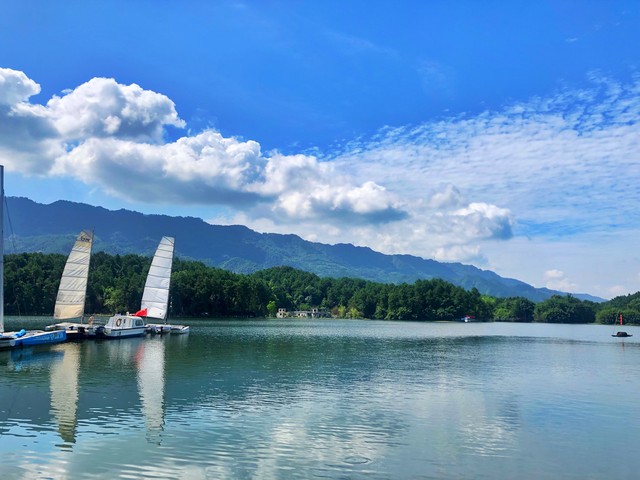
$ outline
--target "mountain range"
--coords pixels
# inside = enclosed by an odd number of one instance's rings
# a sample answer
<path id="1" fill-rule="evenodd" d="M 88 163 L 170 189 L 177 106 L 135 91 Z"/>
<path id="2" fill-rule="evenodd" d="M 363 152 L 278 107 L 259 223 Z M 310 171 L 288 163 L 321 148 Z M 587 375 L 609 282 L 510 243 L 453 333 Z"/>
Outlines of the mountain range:
<path id="1" fill-rule="evenodd" d="M 411 283 L 419 279 L 440 278 L 466 289 L 477 288 L 481 293 L 497 297 L 522 296 L 537 302 L 556 294 L 565 295 L 565 293 L 544 288 L 536 288 L 522 281 L 502 277 L 493 272 L 458 263 L 444 263 L 409 255 L 386 255 L 368 248 L 345 244 L 331 245 L 307 241 L 295 235 L 259 233 L 241 225 L 226 226 L 209 224 L 199 218 L 144 214 L 124 209 L 113 211 L 100 207 L 67 201 L 59 201 L 46 205 L 21 197 L 6 197 L 9 223 L 4 229 L 6 253 L 34 252 L 67 254 L 80 230 L 94 229 L 94 251 L 103 251 L 110 254 L 135 254 L 152 256 L 162 235 L 176 237 L 176 256 L 184 260 L 197 260 L 209 265 L 239 273 L 249 273 L 271 267 L 285 265 L 314 273 L 322 277 L 351 277 L 384 283 Z M 573 294 L 576 298 L 599 302 L 605 300 L 586 294 Z"/>

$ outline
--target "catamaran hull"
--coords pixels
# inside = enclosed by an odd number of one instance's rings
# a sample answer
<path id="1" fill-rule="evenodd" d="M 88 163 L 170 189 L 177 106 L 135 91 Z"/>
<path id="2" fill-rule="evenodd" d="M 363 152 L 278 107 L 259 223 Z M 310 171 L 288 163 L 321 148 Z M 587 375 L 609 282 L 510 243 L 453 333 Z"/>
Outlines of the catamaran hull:
<path id="1" fill-rule="evenodd" d="M 62 330 L 54 331 L 49 332 L 43 331 L 29 331 L 24 335 L 15 339 L 15 347 L 22 346 L 20 347 L 48 344 L 52 344 L 65 342 L 67 339 L 66 332 Z"/>
<path id="2" fill-rule="evenodd" d="M 1 338 L 0 336 L 0 350 L 13 348 L 15 345 L 15 338 L 2 336 Z"/>
<path id="3" fill-rule="evenodd" d="M 174 334 L 184 334 L 189 333 L 190 327 L 187 325 L 175 325 L 171 326 L 171 333 Z"/>
<path id="4" fill-rule="evenodd" d="M 116 339 L 136 337 L 144 336 L 146 333 L 146 328 L 144 327 L 127 328 L 119 329 L 111 329 L 106 327 L 98 332 L 98 337 L 101 338 L 112 339 Z"/>
<path id="5" fill-rule="evenodd" d="M 182 334 L 189 333 L 189 325 L 181 325 L 159 324 L 147 324 L 146 327 L 148 333 L 157 334 Z"/>
<path id="6" fill-rule="evenodd" d="M 100 326 L 98 325 L 93 325 L 69 322 L 64 322 L 56 324 L 45 326 L 45 331 L 66 331 L 67 341 L 75 341 L 87 339 L 95 339 L 97 336 L 97 331 Z"/>
<path id="7" fill-rule="evenodd" d="M 146 330 L 148 333 L 157 334 L 168 334 L 172 332 L 172 329 L 171 325 L 163 324 L 146 324 Z"/>

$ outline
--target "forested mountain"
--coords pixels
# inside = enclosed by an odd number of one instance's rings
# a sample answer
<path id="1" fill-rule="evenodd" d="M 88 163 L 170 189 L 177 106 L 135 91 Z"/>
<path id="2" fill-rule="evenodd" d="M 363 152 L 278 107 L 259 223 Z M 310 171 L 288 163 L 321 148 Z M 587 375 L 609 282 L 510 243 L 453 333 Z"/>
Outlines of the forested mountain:
<path id="1" fill-rule="evenodd" d="M 250 273 L 276 266 L 289 266 L 316 274 L 321 277 L 352 277 L 383 283 L 412 283 L 417 280 L 441 279 L 468 290 L 475 288 L 482 294 L 497 297 L 524 297 L 534 301 L 541 301 L 562 292 L 534 287 L 518 280 L 501 277 L 493 272 L 458 263 L 444 263 L 408 255 L 385 255 L 367 248 L 344 244 L 330 245 L 306 241 L 295 235 L 261 234 L 243 226 L 227 226 L 211 225 L 198 218 L 148 215 L 126 210 L 111 211 L 100 207 L 66 201 L 58 201 L 48 205 L 39 204 L 25 198 L 7 197 L 7 204 L 11 222 L 5 229 L 7 253 L 34 252 L 67 254 L 78 232 L 83 229 L 95 229 L 94 251 L 103 251 L 110 254 L 127 254 L 152 255 L 161 237 L 165 235 L 176 237 L 176 256 L 184 260 L 198 260 L 208 265 L 239 273 Z M 576 298 L 600 301 L 597 297 L 575 294 Z"/>

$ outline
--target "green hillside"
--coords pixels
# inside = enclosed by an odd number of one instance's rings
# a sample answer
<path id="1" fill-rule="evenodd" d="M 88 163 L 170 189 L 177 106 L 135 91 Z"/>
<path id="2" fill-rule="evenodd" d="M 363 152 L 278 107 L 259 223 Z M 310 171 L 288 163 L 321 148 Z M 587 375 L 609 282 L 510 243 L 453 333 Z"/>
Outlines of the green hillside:
<path id="1" fill-rule="evenodd" d="M 368 248 L 344 244 L 330 245 L 306 241 L 295 235 L 262 234 L 241 226 L 211 225 L 198 218 L 143 214 L 125 210 L 112 211 L 99 207 L 66 201 L 58 201 L 48 205 L 39 204 L 25 198 L 8 197 L 7 202 L 12 228 L 5 228 L 7 253 L 34 252 L 67 254 L 78 232 L 83 229 L 94 229 L 95 235 L 94 251 L 103 251 L 110 254 L 138 254 L 151 257 L 161 236 L 167 235 L 176 237 L 176 256 L 186 260 L 198 260 L 208 265 L 239 273 L 250 273 L 276 266 L 289 266 L 316 274 L 321 277 L 349 277 L 384 283 L 412 283 L 418 280 L 441 279 L 469 290 L 476 288 L 481 294 L 499 297 L 524 297 L 533 301 L 541 301 L 561 292 L 534 287 L 518 280 L 500 277 L 493 272 L 458 263 L 444 263 L 409 255 L 385 255 Z M 589 295 L 573 295 L 577 298 L 598 301 L 603 300 Z"/>

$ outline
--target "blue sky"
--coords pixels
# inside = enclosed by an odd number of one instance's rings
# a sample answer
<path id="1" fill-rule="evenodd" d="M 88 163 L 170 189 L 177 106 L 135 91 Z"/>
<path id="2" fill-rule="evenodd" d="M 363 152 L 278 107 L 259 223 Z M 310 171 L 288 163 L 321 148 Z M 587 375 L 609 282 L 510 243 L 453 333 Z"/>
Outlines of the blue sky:
<path id="1" fill-rule="evenodd" d="M 262 232 L 294 233 L 312 241 L 365 245 L 385 253 L 407 253 L 444 261 L 461 261 L 539 286 L 608 297 L 640 291 L 639 216 L 640 142 L 639 3 L 594 1 L 513 2 L 439 1 L 362 2 L 239 1 L 35 2 L 5 1 L 0 19 L 0 160 L 6 165 L 6 192 L 45 203 L 65 199 L 150 213 L 197 216 L 215 224 L 240 223 Z"/>

